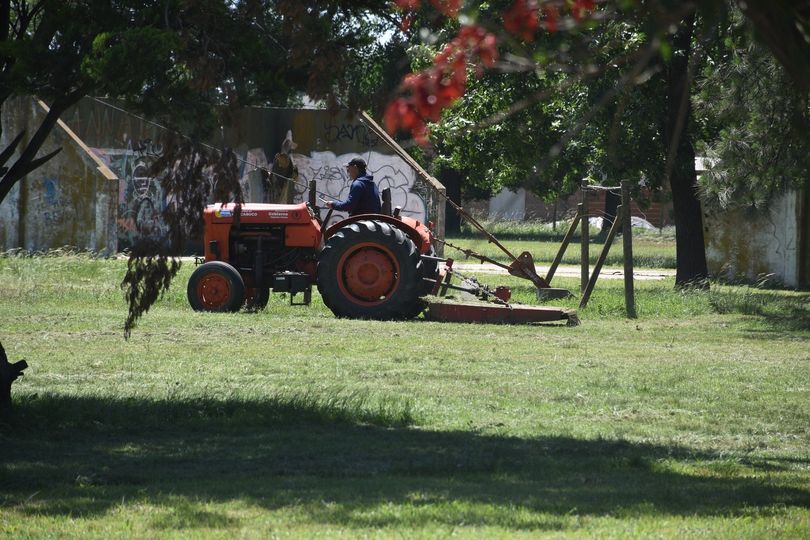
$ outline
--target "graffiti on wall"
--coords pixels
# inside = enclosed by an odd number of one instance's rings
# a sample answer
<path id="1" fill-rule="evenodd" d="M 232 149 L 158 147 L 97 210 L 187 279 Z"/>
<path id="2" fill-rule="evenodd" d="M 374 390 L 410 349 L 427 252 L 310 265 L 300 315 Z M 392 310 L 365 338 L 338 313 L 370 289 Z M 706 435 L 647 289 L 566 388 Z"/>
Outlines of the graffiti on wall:
<path id="1" fill-rule="evenodd" d="M 318 197 L 318 205 L 322 206 L 324 201 L 343 200 L 347 198 L 351 183 L 345 167 L 347 162 L 358 155 L 354 154 L 337 155 L 332 152 L 313 152 L 308 155 L 291 153 L 289 168 L 295 171 L 279 175 L 276 179 L 287 183 L 291 195 L 279 197 L 267 197 L 261 182 L 262 170 L 272 173 L 278 169 L 279 163 L 289 163 L 283 153 L 276 154 L 273 164 L 269 164 L 262 149 L 254 148 L 243 152 L 238 156 L 242 165 L 240 173 L 242 186 L 246 202 L 303 202 L 309 199 L 309 182 L 315 180 Z M 361 155 L 368 163 L 368 171 L 381 191 L 387 188 L 391 190 L 392 207 L 401 207 L 403 215 L 426 221 L 427 207 L 424 199 L 413 190 L 416 176 L 412 168 L 399 157 L 371 151 Z M 348 214 L 335 212 L 330 219 L 330 224 L 345 218 Z"/>
<path id="2" fill-rule="evenodd" d="M 42 204 L 40 215 L 42 220 L 47 226 L 52 227 L 56 226 L 62 221 L 65 208 L 61 201 L 61 188 L 59 180 L 54 178 L 45 178 L 43 181 L 43 189 Z"/>
<path id="3" fill-rule="evenodd" d="M 138 141 L 128 140 L 124 148 L 95 148 L 94 151 L 119 178 L 117 227 L 119 249 L 131 246 L 138 236 L 161 236 L 167 232 L 167 227 L 161 218 L 161 214 L 167 203 L 165 195 L 159 181 L 149 173 L 153 162 L 164 152 L 161 144 L 148 139 Z"/>
<path id="4" fill-rule="evenodd" d="M 299 180 L 297 170 L 291 156 L 283 151 L 276 154 L 271 163 L 267 158 L 262 148 L 254 148 L 241 152 L 237 152 L 237 158 L 239 165 L 239 180 L 245 202 L 272 203 L 293 203 L 295 192 L 295 183 Z"/>
<path id="5" fill-rule="evenodd" d="M 240 181 L 245 202 L 271 202 L 282 203 L 307 201 L 309 181 L 314 180 L 320 198 L 319 205 L 325 200 L 343 200 L 347 197 L 351 183 L 344 164 L 359 154 L 336 154 L 332 152 L 313 152 L 308 155 L 294 153 L 296 146 L 289 131 L 279 150 L 271 162 L 262 148 L 253 148 L 237 151 Z M 119 178 L 117 228 L 119 249 L 130 247 L 138 236 L 163 236 L 169 231 L 161 216 L 168 203 L 168 198 L 157 179 L 149 173 L 153 164 L 163 151 L 162 145 L 149 139 L 126 142 L 123 148 L 98 148 L 92 149 Z M 393 207 L 400 206 L 404 215 L 425 221 L 427 208 L 424 200 L 413 190 L 416 176 L 409 165 L 397 156 L 371 151 L 359 155 L 368 162 L 368 173 L 372 175 L 380 190 L 391 189 Z M 362 125 L 350 130 L 348 126 L 332 125 L 326 131 L 336 137 L 360 137 L 367 139 L 373 135 Z M 335 212 L 330 220 L 330 224 L 345 218 L 347 214 Z M 202 181 L 214 182 L 212 178 L 206 178 Z"/>
<path id="6" fill-rule="evenodd" d="M 317 193 L 324 200 L 345 200 L 349 192 L 351 180 L 346 171 L 345 164 L 358 154 L 348 154 L 336 155 L 331 152 L 314 152 L 309 155 L 294 154 L 293 159 L 297 166 L 301 182 L 296 185 L 296 200 L 308 200 L 308 185 L 310 180 L 315 180 Z M 424 221 L 426 214 L 426 205 L 423 199 L 413 191 L 415 172 L 399 157 L 370 151 L 362 156 L 368 163 L 367 172 L 373 176 L 375 182 L 381 191 L 387 188 L 391 189 L 392 207 L 402 207 L 402 214 Z M 336 212 L 330 220 L 330 224 L 347 216 L 343 213 Z"/>
<path id="7" fill-rule="evenodd" d="M 381 139 L 364 124 L 348 123 L 328 123 L 324 124 L 324 137 L 327 143 L 345 142 L 343 141 L 351 142 L 366 148 L 377 146 Z"/>

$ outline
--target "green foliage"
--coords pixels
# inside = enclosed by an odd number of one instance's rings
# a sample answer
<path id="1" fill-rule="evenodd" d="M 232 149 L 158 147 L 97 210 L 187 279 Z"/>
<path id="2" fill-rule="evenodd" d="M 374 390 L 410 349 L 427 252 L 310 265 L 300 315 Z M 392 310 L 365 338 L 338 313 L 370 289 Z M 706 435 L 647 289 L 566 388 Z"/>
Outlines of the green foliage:
<path id="1" fill-rule="evenodd" d="M 154 92 L 157 86 L 170 84 L 173 79 L 180 79 L 183 75 L 188 76 L 187 70 L 181 65 L 175 65 L 172 59 L 172 54 L 179 44 L 179 37 L 172 32 L 163 29 L 146 27 L 127 30 L 115 33 L 107 32 L 98 35 L 93 41 L 92 48 L 88 55 L 82 59 L 81 68 L 83 74 L 96 82 L 101 92 L 111 90 L 124 95 L 131 95 L 144 92 Z"/>
<path id="2" fill-rule="evenodd" d="M 743 28 L 732 28 L 707 64 L 699 92 L 695 98 L 697 110 L 716 131 L 709 133 L 699 150 L 706 156 L 708 169 L 699 180 L 706 202 L 721 208 L 746 206 L 763 207 L 776 194 L 790 187 L 796 188 L 806 185 L 810 176 L 810 111 L 806 94 L 797 90 L 784 70 L 764 48 L 756 44 Z"/>
<path id="3" fill-rule="evenodd" d="M 582 180 L 603 185 L 617 185 L 621 179 L 660 188 L 663 178 L 663 119 L 665 94 L 662 77 L 654 75 L 661 70 L 660 62 L 653 61 L 633 77 L 629 75 L 636 66 L 635 61 L 651 43 L 643 25 L 631 14 L 594 25 L 584 25 L 579 31 L 542 37 L 533 45 L 534 63 L 509 56 L 501 69 L 471 82 L 465 98 L 445 113 L 441 123 L 433 128 L 440 164 L 467 172 L 468 192 L 482 194 L 495 192 L 504 187 L 524 187 L 547 200 L 573 192 Z"/>
<path id="4" fill-rule="evenodd" d="M 144 2 L 129 0 L 111 3 L 106 1 L 66 2 L 48 0 L 39 3 L 15 2 L 8 6 L 9 15 L 0 42 L 0 97 L 4 100 L 12 94 L 34 94 L 61 105 L 59 111 L 87 94 L 122 99 L 128 108 L 201 138 L 214 124 L 215 106 L 284 105 L 303 92 L 318 100 L 344 95 L 355 82 L 347 77 L 348 67 L 359 63 L 377 34 L 392 24 L 379 17 L 369 24 L 369 15 L 388 13 L 389 5 L 380 0 L 358 2 L 334 1 L 306 5 L 299 2 L 260 3 L 250 0 L 207 0 L 196 2 Z"/>

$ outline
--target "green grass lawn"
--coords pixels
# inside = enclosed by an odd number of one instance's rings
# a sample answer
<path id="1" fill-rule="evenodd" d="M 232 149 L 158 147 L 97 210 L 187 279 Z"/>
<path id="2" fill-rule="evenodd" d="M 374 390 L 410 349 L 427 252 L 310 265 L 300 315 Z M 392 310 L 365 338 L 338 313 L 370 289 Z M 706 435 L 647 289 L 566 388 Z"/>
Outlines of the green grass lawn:
<path id="1" fill-rule="evenodd" d="M 288 299 L 275 294 L 263 313 L 197 314 L 187 306 L 184 287 L 194 264 L 185 264 L 168 295 L 144 317 L 128 342 L 123 339 L 125 308 L 119 287 L 126 261 L 71 257 L 0 257 L 0 339 L 13 362 L 25 357 L 31 368 L 14 384 L 15 416 L 0 424 L 0 538 L 258 538 L 369 537 L 374 538 L 525 537 L 807 538 L 810 534 L 810 294 L 712 284 L 711 291 L 675 291 L 671 280 L 637 283 L 638 320 L 624 319 L 622 281 L 600 281 L 578 327 L 555 324 L 520 326 L 445 324 L 427 321 L 379 322 L 334 319 L 315 293 L 311 307 L 288 306 Z M 514 278 L 483 276 L 485 283 L 514 285 L 516 299 L 531 303 L 534 291 Z M 578 280 L 555 283 L 576 290 Z M 576 299 L 556 304 L 573 308 Z"/>

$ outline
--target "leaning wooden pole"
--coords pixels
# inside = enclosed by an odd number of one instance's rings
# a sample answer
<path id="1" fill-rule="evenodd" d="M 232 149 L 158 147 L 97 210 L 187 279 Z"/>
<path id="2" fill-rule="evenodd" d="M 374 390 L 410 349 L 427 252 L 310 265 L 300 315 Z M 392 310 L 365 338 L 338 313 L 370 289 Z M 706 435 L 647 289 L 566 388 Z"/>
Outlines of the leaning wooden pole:
<path id="1" fill-rule="evenodd" d="M 610 229 L 602 250 L 591 275 L 588 283 L 582 295 L 579 306 L 580 310 L 585 308 L 593 291 L 602 268 L 607 258 L 610 249 L 617 233 L 620 227 L 620 218 L 623 208 L 620 204 L 616 211 L 616 217 Z"/>
<path id="2" fill-rule="evenodd" d="M 624 280 L 626 313 L 628 318 L 636 318 L 637 316 L 634 295 L 633 256 L 632 243 L 632 233 L 630 203 L 631 203 L 629 185 L 627 181 L 621 181 L 621 188 L 622 206 L 625 210 L 622 213 L 623 235 Z"/>
<path id="3" fill-rule="evenodd" d="M 570 226 L 550 267 L 545 278 L 546 282 L 550 283 L 565 253 L 567 248 L 575 233 L 581 217 L 581 207 L 578 205 L 576 214 Z"/>
<path id="4" fill-rule="evenodd" d="M 437 215 L 435 217 L 435 229 L 437 236 L 440 240 L 444 240 L 445 236 L 445 202 L 452 202 L 447 195 L 445 186 L 429 173 L 411 156 L 365 111 L 361 111 L 359 116 L 361 121 L 386 144 L 421 177 L 425 183 L 438 197 Z M 436 247 L 437 252 L 441 257 L 444 247 L 440 241 Z"/>

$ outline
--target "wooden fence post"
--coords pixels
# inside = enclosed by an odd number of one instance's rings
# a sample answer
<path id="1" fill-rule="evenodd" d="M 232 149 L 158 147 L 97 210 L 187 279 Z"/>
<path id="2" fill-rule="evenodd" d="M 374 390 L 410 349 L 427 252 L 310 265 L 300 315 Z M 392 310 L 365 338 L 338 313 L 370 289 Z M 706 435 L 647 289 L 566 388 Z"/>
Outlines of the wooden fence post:
<path id="1" fill-rule="evenodd" d="M 632 235 L 630 197 L 629 183 L 624 179 L 621 184 L 622 207 L 625 209 L 622 214 L 623 232 L 624 283 L 625 295 L 626 313 L 628 318 L 637 318 L 634 293 Z"/>
<path id="2" fill-rule="evenodd" d="M 581 292 L 585 292 L 589 279 L 589 219 L 588 196 L 585 186 L 582 186 L 582 202 L 578 206 L 581 219 Z"/>

